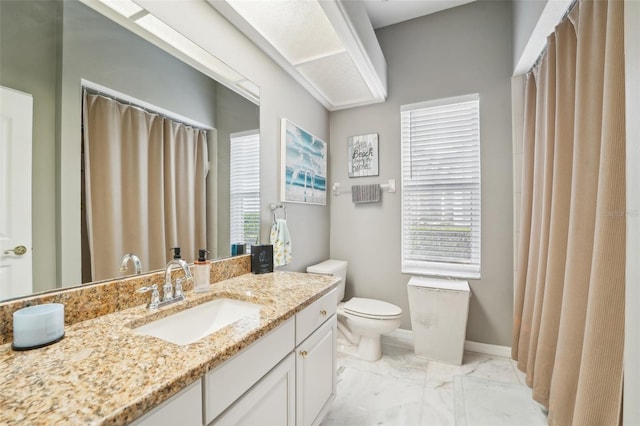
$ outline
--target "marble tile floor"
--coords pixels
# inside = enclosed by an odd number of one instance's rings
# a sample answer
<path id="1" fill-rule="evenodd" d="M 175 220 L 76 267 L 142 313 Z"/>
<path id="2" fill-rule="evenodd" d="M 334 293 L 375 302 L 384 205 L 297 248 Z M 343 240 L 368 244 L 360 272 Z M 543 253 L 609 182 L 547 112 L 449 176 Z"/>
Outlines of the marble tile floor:
<path id="1" fill-rule="evenodd" d="M 520 417 L 517 422 L 522 424 L 509 423 L 509 412 L 500 412 L 505 405 L 501 400 L 506 392 L 516 390 L 520 393 L 526 393 L 524 399 L 528 406 L 531 390 L 526 386 L 524 376 L 510 359 L 469 352 L 465 352 L 462 367 L 416 358 L 412 349 L 386 344 L 383 348 L 383 357 L 375 362 L 368 362 L 339 353 L 337 362 L 338 370 L 337 395 L 331 409 L 321 424 L 323 426 L 345 425 L 352 426 L 384 425 L 397 426 L 451 426 L 455 425 L 480 426 L 521 426 L 521 424 L 546 425 L 546 419 L 540 407 L 531 399 L 532 409 L 525 410 L 527 418 Z M 474 401 L 483 400 L 485 408 L 487 395 L 493 395 L 496 401 L 491 401 L 489 410 L 480 410 L 476 414 L 460 412 L 460 408 L 465 406 L 465 399 L 471 407 Z M 465 393 L 461 392 L 461 379 L 466 377 L 473 378 L 465 388 Z M 482 385 L 488 385 L 498 388 L 496 392 L 484 392 Z M 457 396 L 453 389 L 458 388 Z M 454 381 L 460 382 L 454 387 Z"/>

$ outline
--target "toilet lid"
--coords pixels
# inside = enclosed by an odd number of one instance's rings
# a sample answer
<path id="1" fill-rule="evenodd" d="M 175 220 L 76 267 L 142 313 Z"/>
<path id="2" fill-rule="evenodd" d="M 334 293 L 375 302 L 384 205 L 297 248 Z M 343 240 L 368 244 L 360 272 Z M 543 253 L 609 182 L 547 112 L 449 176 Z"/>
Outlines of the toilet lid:
<path id="1" fill-rule="evenodd" d="M 399 317 L 402 313 L 402 309 L 390 303 L 389 303 L 374 299 L 360 298 L 354 297 L 344 304 L 344 311 L 351 314 L 364 317 L 373 318 L 386 318 L 390 319 Z"/>

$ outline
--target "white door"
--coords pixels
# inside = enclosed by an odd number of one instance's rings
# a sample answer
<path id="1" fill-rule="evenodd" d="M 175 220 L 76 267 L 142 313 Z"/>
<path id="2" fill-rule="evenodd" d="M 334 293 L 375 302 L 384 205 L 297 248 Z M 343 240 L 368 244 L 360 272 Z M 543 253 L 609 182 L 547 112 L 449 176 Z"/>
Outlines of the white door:
<path id="1" fill-rule="evenodd" d="M 33 100 L 31 95 L 0 86 L 0 259 L 0 300 L 26 295 L 32 293 L 32 235 L 31 220 L 32 144 L 32 116 Z"/>

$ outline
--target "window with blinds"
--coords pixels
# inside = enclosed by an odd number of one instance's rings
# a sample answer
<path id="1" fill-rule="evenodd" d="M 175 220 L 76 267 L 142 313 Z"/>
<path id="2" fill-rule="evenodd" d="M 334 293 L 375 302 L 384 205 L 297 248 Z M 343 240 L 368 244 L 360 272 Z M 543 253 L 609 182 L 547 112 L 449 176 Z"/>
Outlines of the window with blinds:
<path id="1" fill-rule="evenodd" d="M 479 96 L 476 94 L 401 106 L 402 184 L 402 273 L 467 278 L 480 278 L 481 196 L 479 111 Z"/>
<path id="2" fill-rule="evenodd" d="M 256 244 L 259 232 L 260 214 L 260 139 L 258 130 L 231 134 L 230 139 L 230 243 L 245 243 L 249 245 Z"/>

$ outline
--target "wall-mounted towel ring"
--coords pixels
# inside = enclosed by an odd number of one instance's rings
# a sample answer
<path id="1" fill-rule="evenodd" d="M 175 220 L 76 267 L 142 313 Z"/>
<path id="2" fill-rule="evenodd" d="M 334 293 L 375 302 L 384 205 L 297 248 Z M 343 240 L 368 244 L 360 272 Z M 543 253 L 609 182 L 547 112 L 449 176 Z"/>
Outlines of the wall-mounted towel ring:
<path id="1" fill-rule="evenodd" d="M 273 216 L 273 223 L 276 223 L 277 218 L 276 213 L 278 209 L 282 209 L 284 213 L 284 218 L 286 221 L 287 217 L 287 213 L 286 206 L 282 204 L 271 203 L 270 206 Z"/>

